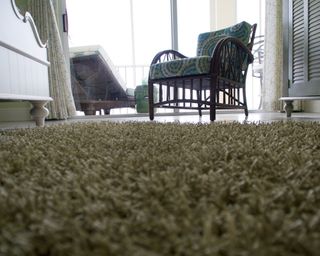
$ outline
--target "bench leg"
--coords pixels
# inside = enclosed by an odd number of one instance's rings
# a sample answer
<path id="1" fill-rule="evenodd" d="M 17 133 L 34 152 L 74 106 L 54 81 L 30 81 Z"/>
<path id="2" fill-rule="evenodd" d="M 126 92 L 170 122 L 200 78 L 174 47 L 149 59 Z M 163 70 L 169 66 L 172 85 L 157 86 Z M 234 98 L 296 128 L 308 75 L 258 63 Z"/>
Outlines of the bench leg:
<path id="1" fill-rule="evenodd" d="M 85 113 L 86 117 L 88 115 L 96 115 L 96 108 L 94 103 L 84 103 L 86 104 L 80 103 L 81 105 L 81 110 Z"/>
<path id="2" fill-rule="evenodd" d="M 49 115 L 49 111 L 45 106 L 47 103 L 47 101 L 30 101 L 33 106 L 33 107 L 30 111 L 30 113 L 32 117 L 35 121 L 36 122 L 36 126 L 40 126 L 40 127 L 44 126 L 45 118 L 46 117 Z"/>
<path id="3" fill-rule="evenodd" d="M 293 100 L 285 100 L 285 104 L 284 108 L 286 112 L 287 116 L 287 117 L 291 117 L 291 114 L 293 110 Z"/>

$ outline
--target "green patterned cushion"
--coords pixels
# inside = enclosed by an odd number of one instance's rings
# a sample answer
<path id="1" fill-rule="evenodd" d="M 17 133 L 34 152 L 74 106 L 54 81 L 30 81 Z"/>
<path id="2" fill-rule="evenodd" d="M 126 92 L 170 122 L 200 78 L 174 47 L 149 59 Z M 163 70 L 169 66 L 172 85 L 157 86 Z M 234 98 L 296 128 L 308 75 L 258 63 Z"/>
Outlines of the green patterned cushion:
<path id="1" fill-rule="evenodd" d="M 197 52 L 197 56 L 211 56 L 214 49 L 219 40 L 225 37 L 230 36 L 238 38 L 240 40 L 246 45 L 248 44 L 250 36 L 252 26 L 248 23 L 244 21 L 242 22 L 237 24 L 233 26 L 227 28 L 212 32 L 203 33 L 199 35 L 198 40 Z"/>
<path id="2" fill-rule="evenodd" d="M 210 69 L 210 65 L 211 57 L 207 56 L 201 56 L 195 57 L 190 58 L 180 59 L 170 61 L 151 65 L 150 70 L 150 79 L 158 79 L 172 77 L 190 75 L 194 75 L 208 73 Z"/>

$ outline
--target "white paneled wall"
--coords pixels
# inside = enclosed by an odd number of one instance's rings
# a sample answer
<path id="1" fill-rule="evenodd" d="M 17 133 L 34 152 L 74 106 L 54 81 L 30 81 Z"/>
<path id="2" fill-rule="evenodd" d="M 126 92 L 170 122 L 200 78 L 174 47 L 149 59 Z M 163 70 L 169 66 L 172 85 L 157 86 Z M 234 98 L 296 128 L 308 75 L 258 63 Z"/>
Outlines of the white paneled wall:
<path id="1" fill-rule="evenodd" d="M 49 96 L 49 88 L 47 74 L 47 67 L 42 64 L 31 59 L 6 48 L 0 46 L 0 75 L 1 79 L 0 94 L 32 95 L 37 96 Z"/>

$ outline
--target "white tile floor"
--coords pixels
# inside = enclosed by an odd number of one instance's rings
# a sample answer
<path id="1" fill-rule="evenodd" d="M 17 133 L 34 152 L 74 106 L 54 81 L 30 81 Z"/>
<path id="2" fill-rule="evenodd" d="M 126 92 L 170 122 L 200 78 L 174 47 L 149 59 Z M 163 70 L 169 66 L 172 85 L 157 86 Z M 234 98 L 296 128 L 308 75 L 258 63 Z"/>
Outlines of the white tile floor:
<path id="1" fill-rule="evenodd" d="M 287 118 L 285 113 L 276 112 L 272 112 L 250 111 L 247 120 L 243 112 L 244 111 L 217 111 L 216 122 L 267 122 L 291 120 L 300 121 L 315 121 L 320 122 L 320 113 L 311 113 L 299 112 L 293 113 L 291 118 Z M 140 122 L 150 122 L 149 118 L 147 114 L 134 114 L 132 115 L 90 116 L 77 116 L 67 120 L 51 121 L 53 120 L 46 121 L 46 125 L 54 125 L 64 123 L 87 122 L 109 121 L 114 122 L 124 122 L 129 121 Z M 159 114 L 155 116 L 154 122 L 169 122 L 192 123 L 210 123 L 208 112 L 204 112 L 203 116 L 199 117 L 196 113 L 163 114 Z M 31 120 L 26 122 L 0 122 L 0 129 L 7 129 L 30 128 L 35 127 L 35 123 Z"/>

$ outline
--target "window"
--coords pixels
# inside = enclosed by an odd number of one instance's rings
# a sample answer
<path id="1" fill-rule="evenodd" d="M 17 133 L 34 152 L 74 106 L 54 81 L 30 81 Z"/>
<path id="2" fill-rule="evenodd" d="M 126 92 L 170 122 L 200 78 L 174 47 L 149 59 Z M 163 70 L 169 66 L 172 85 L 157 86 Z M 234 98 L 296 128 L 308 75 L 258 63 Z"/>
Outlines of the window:
<path id="1" fill-rule="evenodd" d="M 182 0 L 178 0 L 177 4 L 178 6 L 178 47 L 180 52 L 187 56 L 196 56 L 197 39 L 199 34 L 210 30 L 210 10 L 209 5 L 210 0 L 188 0 L 190 1 Z"/>
<path id="2" fill-rule="evenodd" d="M 67 5 L 69 17 L 69 47 L 100 44 L 108 54 L 113 62 L 119 69 L 121 75 L 127 83 L 127 87 L 133 89 L 147 79 L 150 62 L 156 53 L 163 50 L 172 48 L 171 35 L 171 11 L 170 0 L 110 0 L 106 1 L 96 0 L 67 0 Z M 178 50 L 186 56 L 195 56 L 196 52 L 198 34 L 210 30 L 210 5 L 217 2 L 213 0 L 176 0 L 177 8 Z M 245 20 L 251 23 L 258 23 L 257 35 L 264 35 L 264 12 L 265 0 L 236 0 L 237 9 L 236 16 L 237 22 Z M 249 109 L 257 109 L 260 101 L 260 88 L 258 79 L 251 76 L 250 69 L 247 78 L 247 96 Z M 218 19 L 224 20 L 224 15 L 217 15 Z M 250 5 L 250 12 L 247 11 Z"/>
<path id="3" fill-rule="evenodd" d="M 240 22 L 244 20 L 252 24 L 257 23 L 257 27 L 256 36 L 264 35 L 265 25 L 264 18 L 265 20 L 265 0 L 254 0 L 256 1 L 248 0 L 237 0 L 237 22 Z M 257 109 L 261 108 L 261 97 L 262 81 L 263 77 L 259 78 L 253 77 L 252 69 L 252 65 L 249 66 L 247 77 L 246 89 L 247 95 L 247 103 L 249 109 Z M 255 43 L 261 39 L 256 38 Z M 248 11 L 248 6 L 250 7 L 250 11 Z"/>
<path id="4" fill-rule="evenodd" d="M 170 28 L 170 2 L 161 0 L 119 0 L 115 1 L 87 0 L 67 0 L 67 4 L 69 17 L 69 47 L 87 45 L 101 45 L 110 57 L 114 64 L 119 67 L 120 72 L 127 83 L 127 88 L 135 88 L 135 86 L 141 84 L 142 80 L 146 78 L 148 73 L 147 70 L 142 69 L 143 66 L 148 67 L 154 55 L 161 49 L 168 49 L 171 47 Z"/>
<path id="5" fill-rule="evenodd" d="M 170 0 L 119 0 L 115 1 L 87 0 L 67 0 L 67 4 L 69 17 L 69 47 L 85 45 L 94 45 L 98 44 L 103 47 L 122 74 L 127 82 L 127 87 L 132 88 L 140 84 L 142 80 L 147 78 L 148 71 L 142 68 L 143 66 L 147 68 L 155 54 L 159 51 L 172 48 L 171 43 L 171 31 Z M 209 0 L 177 0 L 178 10 L 178 21 L 179 51 L 188 56 L 194 56 L 196 52 L 197 35 L 201 32 L 209 31 L 210 25 Z"/>
<path id="6" fill-rule="evenodd" d="M 250 23 L 251 24 L 257 23 L 258 24 L 257 31 L 256 35 L 264 35 L 265 24 L 264 20 L 265 16 L 265 0 L 253 0 L 255 1 L 249 0 L 237 0 L 237 21 L 240 22 L 244 20 Z M 248 8 L 250 8 L 250 11 L 248 11 Z"/>

